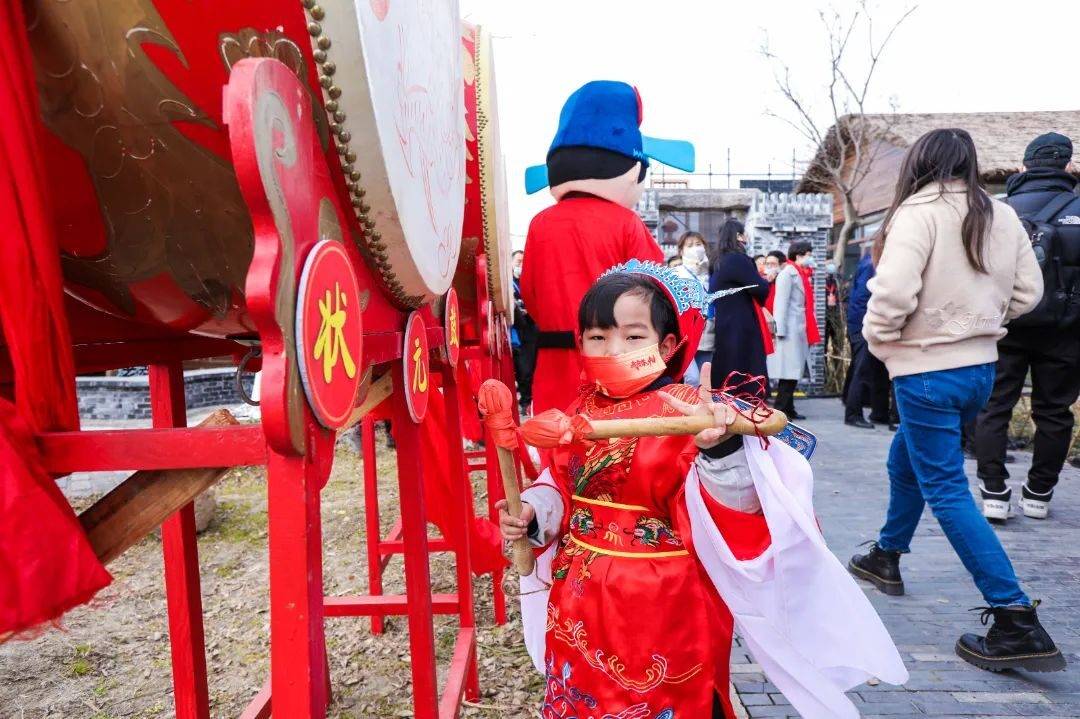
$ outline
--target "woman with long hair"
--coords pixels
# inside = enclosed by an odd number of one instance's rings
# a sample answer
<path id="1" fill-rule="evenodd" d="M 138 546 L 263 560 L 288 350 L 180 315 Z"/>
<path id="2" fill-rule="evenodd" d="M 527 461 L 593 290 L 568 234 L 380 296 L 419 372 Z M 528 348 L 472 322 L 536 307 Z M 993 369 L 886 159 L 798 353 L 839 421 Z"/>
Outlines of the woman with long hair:
<path id="1" fill-rule="evenodd" d="M 747 241 L 744 224 L 734 219 L 729 219 L 721 226 L 709 284 L 710 292 L 741 287 L 750 287 L 745 291 L 722 298 L 713 304 L 714 332 L 715 341 L 712 354 L 711 376 L 712 386 L 719 388 L 733 371 L 755 376 L 767 377 L 765 338 L 769 332 L 761 309 L 769 290 L 769 282 L 761 277 L 754 262 L 746 253 L 745 245 Z"/>
<path id="2" fill-rule="evenodd" d="M 678 240 L 676 256 L 680 257 L 682 262 L 675 269 L 681 276 L 698 281 L 706 289 L 708 288 L 711 259 L 706 240 L 701 233 L 694 231 L 686 231 Z M 683 376 L 683 382 L 690 385 L 698 385 L 700 381 L 700 369 L 704 363 L 710 360 L 714 345 L 713 321 L 711 309 L 696 353 Z"/>
<path id="3" fill-rule="evenodd" d="M 885 363 L 893 381 L 901 422 L 886 461 L 891 493 L 886 521 L 868 554 L 853 556 L 848 569 L 891 596 L 905 593 L 899 569 L 899 555 L 907 552 L 926 503 L 988 604 L 982 622 L 993 616 L 994 623 L 986 635 L 964 634 L 955 645 L 956 654 L 973 665 L 995 671 L 1017 667 L 1037 672 L 1064 669 L 1066 661 L 1040 623 L 1034 605 L 1021 588 L 1000 541 L 976 505 L 964 471 L 960 429 L 987 401 L 993 384 L 998 340 L 1006 334 L 1004 323 L 1033 309 L 1042 295 L 1042 277 L 1027 234 L 1011 207 L 989 197 L 980 185 L 976 150 L 969 133 L 958 128 L 929 131 L 912 145 L 903 159 L 894 200 L 873 243 L 876 272 L 862 330 L 870 351 Z"/>

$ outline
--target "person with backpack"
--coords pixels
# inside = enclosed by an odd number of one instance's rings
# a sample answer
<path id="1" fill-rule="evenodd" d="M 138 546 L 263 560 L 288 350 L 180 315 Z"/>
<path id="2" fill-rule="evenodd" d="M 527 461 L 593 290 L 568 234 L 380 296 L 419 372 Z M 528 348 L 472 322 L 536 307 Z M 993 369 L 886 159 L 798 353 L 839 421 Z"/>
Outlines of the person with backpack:
<path id="1" fill-rule="evenodd" d="M 890 409 L 890 384 L 887 370 L 884 364 L 870 352 L 862 333 L 863 322 L 870 296 L 868 284 L 875 274 L 871 253 L 866 253 L 858 263 L 848 301 L 846 318 L 851 360 L 845 387 L 845 425 L 872 430 L 875 422 L 886 424 L 894 431 L 898 422 L 894 421 Z M 868 403 L 871 408 L 870 421 L 865 420 L 864 408 Z"/>
<path id="2" fill-rule="evenodd" d="M 1031 378 L 1031 411 L 1035 426 L 1032 465 L 1018 503 L 1026 516 L 1044 520 L 1071 442 L 1074 419 L 1071 408 L 1080 393 L 1080 195 L 1076 194 L 1078 180 L 1070 173 L 1073 148 L 1070 139 L 1053 131 L 1033 139 L 1024 152 L 1024 171 L 1007 179 L 1007 202 L 1016 212 L 1028 232 L 1042 272 L 1045 290 L 1041 301 L 1032 312 L 1009 323 L 1007 335 L 999 341 L 995 383 L 989 401 L 976 420 L 975 445 L 984 516 L 1001 522 L 1011 516 L 1011 488 L 1007 487 L 1006 453 L 1008 426 L 1030 370 Z"/>
<path id="3" fill-rule="evenodd" d="M 991 198 L 981 187 L 976 149 L 969 132 L 955 128 L 933 130 L 916 139 L 903 158 L 893 201 L 874 240 L 875 277 L 868 284 L 871 294 L 861 330 L 871 352 L 884 362 L 893 381 L 901 422 L 888 454 L 889 500 L 885 523 L 867 553 L 852 556 L 848 570 L 889 595 L 904 595 L 905 589 L 899 566 L 900 555 L 908 552 L 927 505 L 988 605 L 982 612 L 983 625 L 993 616 L 993 624 L 985 635 L 964 633 L 954 647 L 959 658 L 985 670 L 1057 671 L 1065 668 L 1066 660 L 1038 619 L 1036 605 L 1021 588 L 1010 560 L 996 534 L 977 507 L 965 473 L 960 438 L 962 425 L 976 416 L 993 388 L 998 341 L 1006 332 L 1004 324 L 1034 309 L 1042 296 L 1043 281 L 1029 237 L 1012 207 Z"/>

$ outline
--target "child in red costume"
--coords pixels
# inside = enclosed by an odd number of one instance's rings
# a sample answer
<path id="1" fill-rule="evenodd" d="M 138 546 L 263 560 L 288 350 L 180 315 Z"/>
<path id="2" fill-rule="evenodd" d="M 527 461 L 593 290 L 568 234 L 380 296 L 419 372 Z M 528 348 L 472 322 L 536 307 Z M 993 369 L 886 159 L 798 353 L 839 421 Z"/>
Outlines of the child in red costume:
<path id="1" fill-rule="evenodd" d="M 578 303 L 598 276 L 608 268 L 631 259 L 664 261 L 659 245 L 633 209 L 640 199 L 650 158 L 691 172 L 694 167 L 693 147 L 689 143 L 642 136 L 639 127 L 642 117 L 640 97 L 634 87 L 622 82 L 594 81 L 579 88 L 566 102 L 545 165 L 528 168 L 525 187 L 530 194 L 548 185 L 558 203 L 535 216 L 528 231 L 521 281 L 522 299 L 539 328 L 538 352 L 533 384 L 533 412 L 565 407 L 577 394 L 582 367 L 573 341 Z"/>
<path id="2" fill-rule="evenodd" d="M 755 440 L 726 437 L 735 410 L 693 387 L 674 383 L 692 357 L 704 325 L 701 310 L 713 297 L 659 264 L 631 262 L 603 276 L 585 295 L 577 318 L 584 371 L 592 388 L 567 410 L 594 418 L 633 418 L 696 414 L 712 415 L 717 425 L 694 436 L 626 438 L 594 443 L 573 440 L 553 451 L 551 465 L 525 493 L 520 517 L 501 512 L 501 531 L 507 541 L 527 536 L 542 552 L 535 575 L 522 580 L 522 615 L 529 653 L 547 678 L 543 718 L 685 719 L 734 716 L 728 697 L 728 664 L 733 628 L 738 630 L 757 660 L 804 718 L 816 719 L 859 716 L 842 692 L 872 676 L 900 684 L 907 676 L 895 648 L 867 600 L 826 547 L 813 519 L 809 466 L 801 455 L 777 441 L 765 449 Z"/>

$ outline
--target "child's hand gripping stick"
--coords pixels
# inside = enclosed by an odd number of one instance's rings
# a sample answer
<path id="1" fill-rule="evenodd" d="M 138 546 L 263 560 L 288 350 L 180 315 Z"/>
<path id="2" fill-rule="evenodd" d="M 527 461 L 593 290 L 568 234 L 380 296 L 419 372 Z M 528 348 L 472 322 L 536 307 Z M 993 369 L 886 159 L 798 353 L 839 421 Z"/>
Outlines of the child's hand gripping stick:
<path id="1" fill-rule="evenodd" d="M 508 513 L 515 518 L 520 517 L 522 508 L 513 451 L 517 448 L 517 433 L 513 421 L 512 410 L 514 398 L 510 389 L 499 380 L 489 379 L 482 384 L 478 392 L 478 406 L 491 438 L 496 444 Z M 525 537 L 514 541 L 512 547 L 513 563 L 521 576 L 532 575 L 536 559 Z"/>

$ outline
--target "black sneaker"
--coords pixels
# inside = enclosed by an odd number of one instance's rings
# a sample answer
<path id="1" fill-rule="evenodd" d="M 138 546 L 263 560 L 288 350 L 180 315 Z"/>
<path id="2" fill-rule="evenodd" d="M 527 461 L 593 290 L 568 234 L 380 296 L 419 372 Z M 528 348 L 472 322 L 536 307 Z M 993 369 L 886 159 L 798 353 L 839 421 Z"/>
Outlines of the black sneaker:
<path id="1" fill-rule="evenodd" d="M 862 555 L 854 555 L 849 562 L 848 567 L 849 572 L 858 578 L 871 582 L 880 591 L 891 596 L 900 596 L 904 594 L 904 587 L 899 568 L 899 561 L 900 553 L 881 549 L 876 542 L 869 542 L 870 548 L 869 553 Z"/>
<path id="2" fill-rule="evenodd" d="M 1022 487 L 1022 495 L 1019 504 L 1025 516 L 1030 518 L 1041 519 L 1046 519 L 1048 515 L 1048 507 L 1053 495 L 1053 489 L 1045 493 L 1037 493 L 1030 489 L 1026 482 Z"/>
<path id="3" fill-rule="evenodd" d="M 855 418 L 857 419 L 845 420 L 845 425 L 865 429 L 873 429 L 876 427 L 873 423 L 861 418 Z"/>
<path id="4" fill-rule="evenodd" d="M 994 522 L 1004 522 L 1013 516 L 1011 501 L 1011 488 L 1006 487 L 1002 492 L 994 492 L 987 489 L 985 485 L 980 484 L 980 493 L 982 501 L 982 514 L 988 520 Z"/>
<path id="5" fill-rule="evenodd" d="M 1066 667 L 1066 660 L 1038 620 L 1035 606 L 1012 606 L 997 608 L 982 608 L 981 622 L 986 625 L 990 616 L 995 618 L 985 637 L 967 633 L 958 640 L 954 650 L 958 656 L 976 667 L 995 672 L 1011 669 L 1023 669 L 1036 672 L 1060 671 Z"/>

